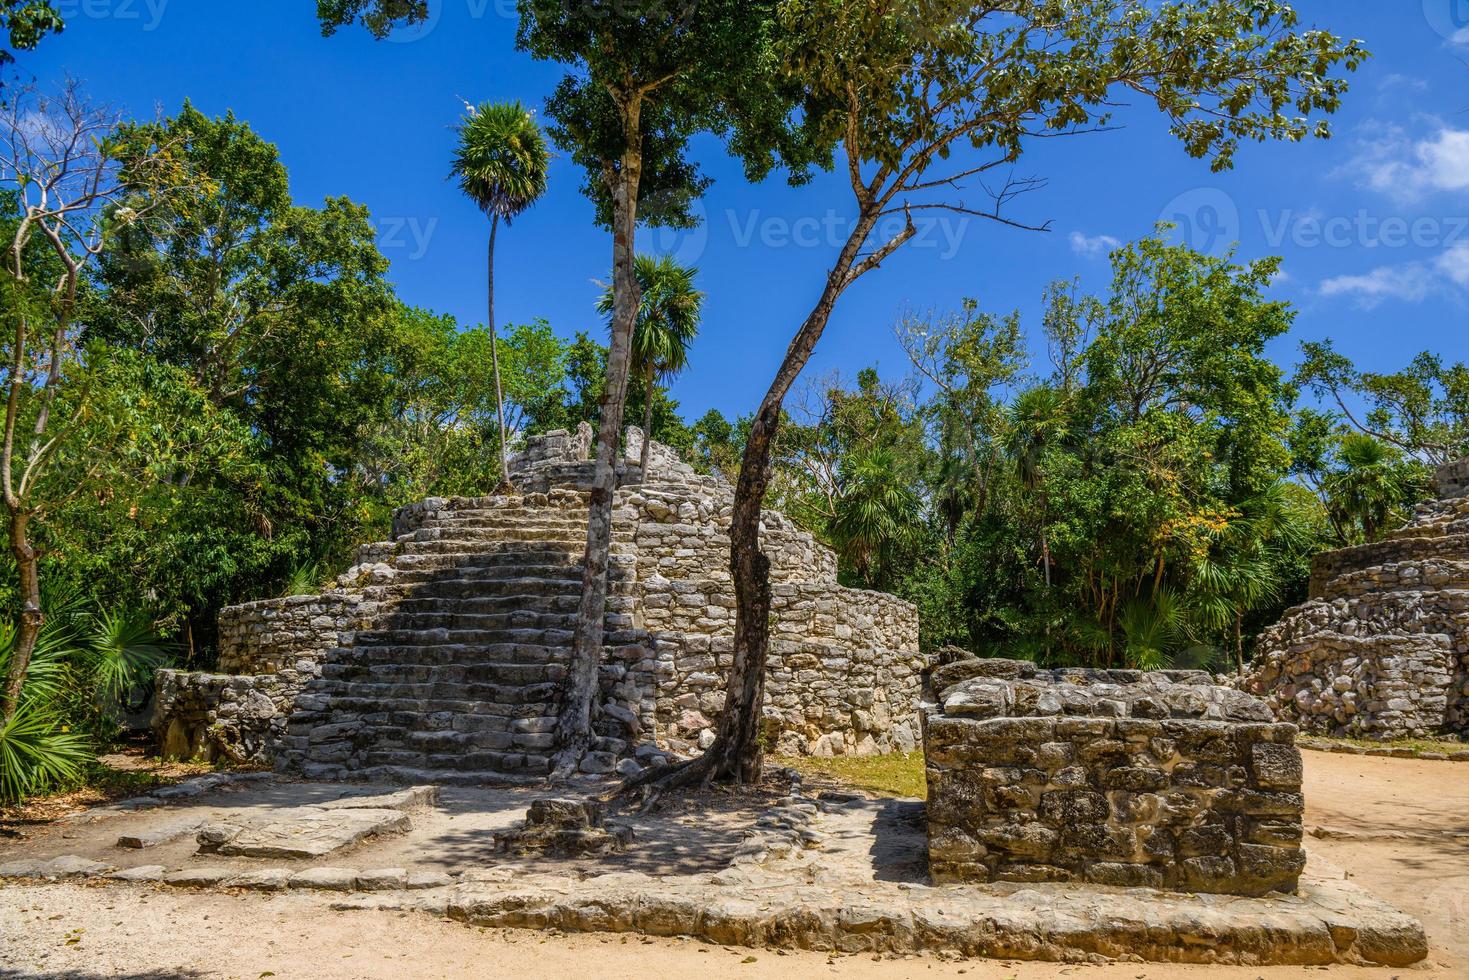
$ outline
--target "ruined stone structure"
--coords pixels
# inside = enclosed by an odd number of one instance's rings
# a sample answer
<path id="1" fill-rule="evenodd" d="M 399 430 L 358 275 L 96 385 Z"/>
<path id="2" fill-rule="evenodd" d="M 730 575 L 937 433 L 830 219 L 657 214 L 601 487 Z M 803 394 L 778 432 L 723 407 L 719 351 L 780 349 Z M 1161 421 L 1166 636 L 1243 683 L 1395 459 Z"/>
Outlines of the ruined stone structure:
<path id="1" fill-rule="evenodd" d="M 1293 609 L 1261 636 L 1258 655 L 1234 685 L 1267 701 L 1280 719 L 1290 721 L 1313 734 L 1381 739 L 1450 735 L 1469 736 L 1469 463 L 1467 459 L 1438 470 L 1439 499 L 1419 507 L 1415 519 L 1382 542 L 1321 554 L 1313 564 L 1310 601 Z"/>
<path id="2" fill-rule="evenodd" d="M 1206 673 L 1067 669 L 1046 671 L 1024 661 L 965 660 L 937 669 L 932 680 L 937 703 L 926 706 L 924 732 L 927 770 L 930 872 L 937 883 L 974 881 L 1073 882 L 1245 895 L 1294 890 L 1305 863 L 1302 841 L 1302 763 L 1294 726 L 1274 722 L 1265 703 L 1212 682 Z"/>
<path id="3" fill-rule="evenodd" d="M 400 510 L 390 540 L 360 548 L 354 566 L 324 595 L 257 602 L 223 611 L 219 675 L 161 671 L 155 726 L 167 754 L 269 759 L 312 776 L 360 775 L 431 781 L 545 774 L 580 595 L 590 463 L 591 429 L 534 437 L 512 466 L 517 496 L 429 500 Z M 585 769 L 596 773 L 709 744 L 733 648 L 734 596 L 727 564 L 733 490 L 720 480 L 699 475 L 655 442 L 646 482 L 637 471 L 642 433 L 630 431 L 617 498 L 598 743 Z M 761 538 L 772 564 L 773 616 L 766 713 L 771 743 L 784 753 L 877 753 L 916 746 L 922 670 L 914 607 L 891 596 L 838 587 L 835 555 L 778 513 L 766 513 Z"/>

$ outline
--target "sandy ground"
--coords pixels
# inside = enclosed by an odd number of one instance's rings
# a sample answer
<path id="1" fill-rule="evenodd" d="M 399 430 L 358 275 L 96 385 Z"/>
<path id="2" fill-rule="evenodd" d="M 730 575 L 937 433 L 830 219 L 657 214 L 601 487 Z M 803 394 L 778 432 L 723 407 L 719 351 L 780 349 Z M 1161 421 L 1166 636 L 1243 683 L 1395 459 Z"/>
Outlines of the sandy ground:
<path id="1" fill-rule="evenodd" d="M 501 976 L 682 978 L 839 976 L 854 978 L 933 977 L 1028 978 L 1079 976 L 1101 980 L 1163 980 L 1174 977 L 1226 980 L 1330 975 L 1357 978 L 1469 977 L 1469 765 L 1312 753 L 1307 753 L 1307 828 L 1327 827 L 1330 837 L 1310 842 L 1314 856 L 1339 867 L 1367 891 L 1423 919 L 1434 947 L 1428 964 L 1407 970 L 1182 967 L 1147 963 L 1096 967 L 975 961 L 958 964 L 925 958 L 881 959 L 723 949 L 694 941 L 564 935 L 476 929 L 418 914 L 330 911 L 320 896 L 298 893 L 252 897 L 134 887 L 62 885 L 0 888 L 0 975 L 36 977 L 308 977 L 312 978 Z"/>

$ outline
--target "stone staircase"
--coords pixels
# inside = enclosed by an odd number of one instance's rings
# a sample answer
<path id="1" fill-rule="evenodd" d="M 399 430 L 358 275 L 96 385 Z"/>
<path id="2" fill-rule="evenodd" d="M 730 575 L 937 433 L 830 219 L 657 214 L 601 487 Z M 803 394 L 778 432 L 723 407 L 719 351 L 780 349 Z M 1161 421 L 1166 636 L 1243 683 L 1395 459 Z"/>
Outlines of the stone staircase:
<path id="1" fill-rule="evenodd" d="M 348 572 L 375 582 L 362 591 L 380 610 L 370 629 L 356 631 L 352 646 L 332 651 L 323 662 L 320 675 L 297 700 L 284 743 L 287 765 L 311 776 L 470 783 L 543 778 L 549 770 L 561 685 L 569 668 L 580 596 L 587 518 L 586 501 L 582 494 L 561 491 L 551 494 L 431 502 L 400 519 L 391 557 Z M 606 641 L 610 644 L 630 642 L 633 566 L 626 558 L 627 539 L 614 542 Z M 609 718 L 593 767 L 626 749 L 626 741 Z M 370 562 L 383 548 L 371 545 L 358 556 Z"/>
<path id="2" fill-rule="evenodd" d="M 1287 612 L 1282 621 L 1261 635 L 1260 652 L 1236 685 L 1267 700 L 1279 716 L 1312 733 L 1385 739 L 1469 733 L 1469 495 L 1457 475 L 1462 463 L 1439 472 L 1441 498 L 1419 506 L 1412 521 L 1381 541 L 1327 553 L 1313 561 L 1310 601 Z"/>
<path id="3" fill-rule="evenodd" d="M 398 510 L 388 540 L 359 547 L 353 566 L 320 594 L 262 599 L 221 610 L 217 672 L 159 671 L 153 729 L 166 756 L 266 763 L 311 777 L 476 783 L 537 780 L 547 774 L 578 613 L 591 476 L 591 428 L 528 437 L 525 450 L 510 462 L 515 494 L 474 498 L 433 498 Z M 733 489 L 717 477 L 697 473 L 667 447 L 651 444 L 648 475 L 640 472 L 641 431 L 627 433 L 614 504 L 608 604 L 593 727 L 598 738 L 581 765 L 586 774 L 624 773 L 698 750 L 712 741 L 734 650 L 735 597 L 728 564 Z M 778 512 L 764 513 L 761 544 L 772 560 L 771 651 L 766 681 L 765 732 L 781 753 L 862 754 L 914 748 L 923 668 L 915 608 L 890 596 L 841 588 L 834 554 Z"/>

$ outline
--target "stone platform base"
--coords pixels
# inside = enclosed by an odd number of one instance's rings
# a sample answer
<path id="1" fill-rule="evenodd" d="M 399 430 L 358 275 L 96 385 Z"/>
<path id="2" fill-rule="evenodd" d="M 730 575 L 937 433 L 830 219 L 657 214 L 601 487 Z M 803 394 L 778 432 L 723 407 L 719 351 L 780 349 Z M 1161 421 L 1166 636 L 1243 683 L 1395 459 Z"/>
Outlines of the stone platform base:
<path id="1" fill-rule="evenodd" d="M 845 952 L 941 953 L 1020 960 L 1084 962 L 1125 959 L 1159 962 L 1262 966 L 1351 964 L 1402 967 L 1423 961 L 1429 949 L 1422 925 L 1341 879 L 1307 874 L 1298 895 L 1251 898 L 1185 895 L 1142 889 L 1114 889 L 1053 885 L 926 886 L 894 883 L 844 884 L 739 867 L 713 875 L 657 877 L 635 872 L 616 872 L 587 878 L 499 869 L 413 876 L 400 869 L 266 869 L 242 874 L 232 869 L 201 868 L 169 874 L 159 865 L 114 874 L 104 864 L 66 856 L 50 861 L 17 862 L 0 870 L 0 878 L 45 880 L 63 878 L 196 888 L 348 892 L 330 903 L 333 909 L 415 911 L 451 918 L 474 926 L 689 937 L 729 946 Z"/>

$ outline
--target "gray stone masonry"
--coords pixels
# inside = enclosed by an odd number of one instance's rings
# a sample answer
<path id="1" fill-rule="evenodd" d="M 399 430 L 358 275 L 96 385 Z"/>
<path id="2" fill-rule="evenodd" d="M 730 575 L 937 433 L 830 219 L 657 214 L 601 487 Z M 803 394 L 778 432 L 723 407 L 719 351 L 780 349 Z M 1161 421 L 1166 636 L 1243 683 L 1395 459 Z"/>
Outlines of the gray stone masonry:
<path id="1" fill-rule="evenodd" d="M 1257 656 L 1233 685 L 1265 700 L 1280 718 L 1317 735 L 1385 740 L 1446 735 L 1469 736 L 1469 463 L 1469 459 L 1440 468 L 1437 479 L 1442 498 L 1419 507 L 1414 520 L 1381 542 L 1323 554 L 1313 564 L 1310 601 L 1291 610 L 1261 636 Z"/>
<path id="2" fill-rule="evenodd" d="M 324 595 L 262 601 L 222 611 L 220 674 L 161 672 L 154 727 L 168 754 L 266 761 L 312 776 L 454 781 L 501 775 L 538 778 L 546 772 L 580 595 L 592 434 L 586 427 L 532 438 L 512 464 L 513 496 L 429 499 L 398 511 L 390 541 L 359 547 L 354 564 Z M 643 434 L 632 428 L 619 469 L 598 740 L 584 767 L 588 773 L 630 772 L 669 753 L 690 753 L 710 743 L 733 653 L 734 595 L 728 568 L 733 492 L 723 481 L 697 474 L 666 447 L 653 443 L 647 481 L 637 469 Z M 891 596 L 841 588 L 834 554 L 779 513 L 764 514 L 761 542 L 772 562 L 772 636 L 766 707 L 768 735 L 779 752 L 806 754 L 874 753 L 916 747 L 924 659 L 918 650 L 916 610 Z"/>
<path id="3" fill-rule="evenodd" d="M 1292 725 L 1273 723 L 1268 707 L 1255 698 L 1210 683 L 1205 673 L 1043 669 L 1020 661 L 967 659 L 934 671 L 935 704 L 926 707 L 925 726 L 930 871 L 935 882 L 1074 882 L 1252 896 L 1295 889 L 1305 863 L 1302 839 L 1302 762 Z"/>

